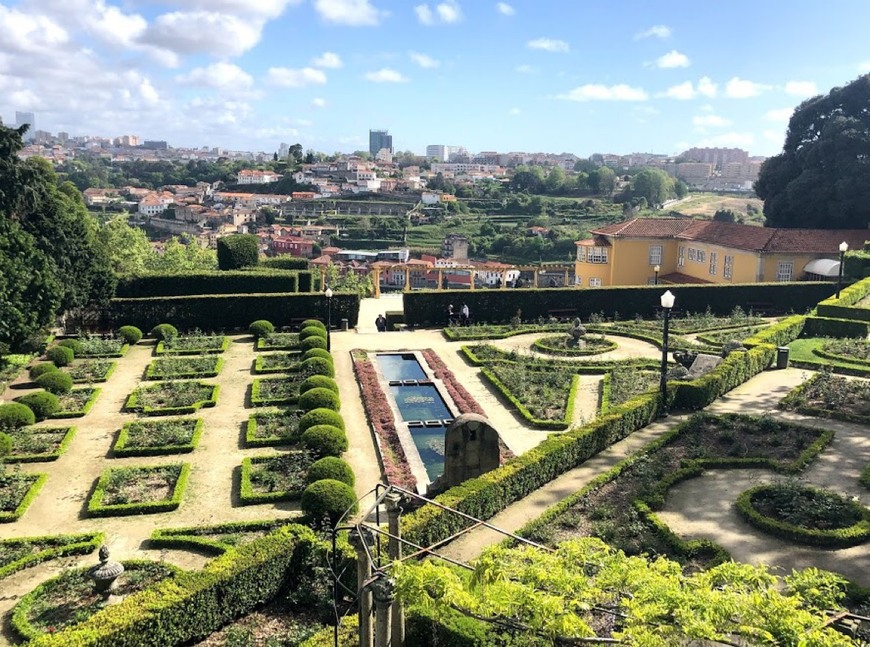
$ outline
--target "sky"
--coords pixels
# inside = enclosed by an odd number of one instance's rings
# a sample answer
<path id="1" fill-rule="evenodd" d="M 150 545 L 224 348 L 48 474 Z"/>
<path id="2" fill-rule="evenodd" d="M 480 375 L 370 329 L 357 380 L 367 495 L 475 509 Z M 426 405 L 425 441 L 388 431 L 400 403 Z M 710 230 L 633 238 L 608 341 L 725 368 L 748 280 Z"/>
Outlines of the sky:
<path id="1" fill-rule="evenodd" d="M 733 1 L 721 3 L 675 0 L 624 0 L 618 3 L 581 0 L 165 0 L 0 0 L 0 117 L 14 125 L 16 111 L 35 112 L 37 129 L 111 137 L 129 134 L 168 141 L 174 147 L 221 147 L 232 150 L 276 151 L 281 141 L 328 153 L 368 149 L 368 129 L 389 129 L 396 150 L 423 154 L 428 144 L 464 145 L 469 151 L 567 152 L 576 154 L 650 152 L 674 155 L 691 146 L 741 147 L 756 156 L 779 153 L 790 114 L 802 101 L 870 72 L 870 3 L 860 0 Z"/>

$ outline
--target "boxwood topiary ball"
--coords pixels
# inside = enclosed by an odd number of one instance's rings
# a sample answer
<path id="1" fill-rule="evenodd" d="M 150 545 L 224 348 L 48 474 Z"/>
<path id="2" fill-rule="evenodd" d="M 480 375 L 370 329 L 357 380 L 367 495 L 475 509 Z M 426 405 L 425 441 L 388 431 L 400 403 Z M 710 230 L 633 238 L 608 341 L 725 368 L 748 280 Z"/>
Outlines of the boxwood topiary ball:
<path id="1" fill-rule="evenodd" d="M 304 360 L 309 359 L 313 357 L 317 357 L 322 358 L 332 363 L 333 361 L 333 357 L 329 351 L 321 348 L 312 348 L 302 353 L 302 359 Z"/>
<path id="2" fill-rule="evenodd" d="M 311 451 L 314 455 L 319 457 L 330 456 L 338 456 L 348 449 L 348 440 L 344 431 L 332 425 L 316 425 L 306 430 L 301 436 L 300 441 L 303 447 Z"/>
<path id="3" fill-rule="evenodd" d="M 29 407 L 22 403 L 16 402 L 0 404 L 0 430 L 8 430 L 21 428 L 35 423 L 36 417 L 34 413 Z"/>
<path id="4" fill-rule="evenodd" d="M 249 325 L 249 333 L 257 339 L 260 339 L 266 337 L 274 332 L 274 326 L 269 320 L 256 320 Z"/>
<path id="5" fill-rule="evenodd" d="M 300 395 L 315 388 L 322 388 L 327 389 L 339 395 L 339 388 L 335 380 L 329 377 L 321 375 L 314 375 L 307 378 L 300 384 L 299 389 Z"/>
<path id="6" fill-rule="evenodd" d="M 313 319 L 308 319 L 303 321 L 301 325 L 302 329 L 310 327 L 317 327 L 321 329 L 325 332 L 326 328 L 325 324 L 319 320 Z"/>
<path id="7" fill-rule="evenodd" d="M 300 417 L 298 425 L 299 431 L 301 433 L 314 426 L 321 425 L 328 425 L 337 427 L 343 431 L 345 427 L 342 416 L 336 411 L 329 409 L 314 409 L 304 414 Z"/>
<path id="8" fill-rule="evenodd" d="M 302 511 L 311 522 L 315 524 L 322 523 L 325 519 L 333 528 L 345 513 L 354 514 L 359 510 L 354 490 L 347 484 L 337 480 L 325 479 L 310 484 L 303 492 L 300 503 Z"/>
<path id="9" fill-rule="evenodd" d="M 71 338 L 67 338 L 69 339 L 64 339 L 58 342 L 58 346 L 63 346 L 68 348 L 72 350 L 75 356 L 81 354 L 83 346 L 81 342 L 77 339 Z"/>
<path id="10" fill-rule="evenodd" d="M 307 475 L 307 480 L 309 484 L 324 479 L 331 479 L 343 482 L 352 487 L 355 483 L 355 476 L 352 469 L 348 463 L 342 459 L 334 456 L 328 456 L 318 460 L 310 466 Z"/>
<path id="11" fill-rule="evenodd" d="M 29 370 L 29 376 L 34 380 L 44 374 L 50 372 L 59 370 L 55 364 L 51 362 L 43 362 L 33 365 Z"/>
<path id="12" fill-rule="evenodd" d="M 303 328 L 300 332 L 299 335 L 300 340 L 304 340 L 313 337 L 317 337 L 321 338 L 325 340 L 327 337 L 327 333 L 325 329 L 313 326 Z"/>
<path id="13" fill-rule="evenodd" d="M 57 394 L 62 394 L 67 393 L 72 389 L 73 381 L 71 376 L 67 373 L 57 370 L 45 373 L 37 378 L 35 382 L 39 387 L 44 389 L 50 393 Z"/>
<path id="14" fill-rule="evenodd" d="M 300 367 L 300 372 L 306 377 L 314 375 L 323 375 L 329 377 L 334 377 L 335 373 L 332 361 L 319 357 L 312 357 L 301 362 Z"/>
<path id="15" fill-rule="evenodd" d="M 60 403 L 57 396 L 46 391 L 41 391 L 16 398 L 17 402 L 26 406 L 32 411 L 37 421 L 45 420 L 55 413 L 60 410 Z"/>
<path id="16" fill-rule="evenodd" d="M 299 409 L 306 411 L 322 408 L 336 411 L 340 411 L 340 400 L 338 394 L 334 391 L 327 388 L 316 387 L 301 394 L 298 403 Z"/>
<path id="17" fill-rule="evenodd" d="M 178 334 L 178 330 L 170 324 L 166 323 L 160 323 L 151 330 L 150 334 L 159 341 L 167 341 L 175 338 Z"/>
<path id="18" fill-rule="evenodd" d="M 129 325 L 126 325 L 119 328 L 118 333 L 121 338 L 129 345 L 134 345 L 142 339 L 143 335 L 142 331 L 137 327 Z"/>
<path id="19" fill-rule="evenodd" d="M 67 365 L 74 360 L 74 351 L 66 346 L 59 346 L 59 345 L 48 349 L 46 352 L 46 357 L 58 367 Z"/>

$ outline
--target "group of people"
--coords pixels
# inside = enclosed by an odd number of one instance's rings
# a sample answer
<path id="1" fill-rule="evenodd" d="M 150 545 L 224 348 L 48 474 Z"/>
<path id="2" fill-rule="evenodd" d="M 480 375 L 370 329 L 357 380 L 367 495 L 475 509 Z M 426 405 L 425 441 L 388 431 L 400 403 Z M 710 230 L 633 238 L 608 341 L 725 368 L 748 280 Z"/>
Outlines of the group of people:
<path id="1" fill-rule="evenodd" d="M 471 321 L 469 308 L 467 304 L 463 304 L 458 315 L 455 313 L 453 304 L 449 304 L 447 310 L 447 325 L 458 325 L 465 326 L 470 325 Z"/>

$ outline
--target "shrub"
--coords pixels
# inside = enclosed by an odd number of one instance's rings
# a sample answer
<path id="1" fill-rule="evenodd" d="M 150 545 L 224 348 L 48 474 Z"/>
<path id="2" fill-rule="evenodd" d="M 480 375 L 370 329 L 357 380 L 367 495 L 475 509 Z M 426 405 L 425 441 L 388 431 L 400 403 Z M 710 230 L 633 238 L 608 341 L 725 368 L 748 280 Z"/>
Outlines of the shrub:
<path id="1" fill-rule="evenodd" d="M 274 332 L 274 326 L 270 321 L 260 319 L 253 322 L 249 325 L 249 333 L 258 339 L 268 336 Z"/>
<path id="2" fill-rule="evenodd" d="M 178 330 L 170 324 L 166 323 L 161 323 L 153 327 L 150 334 L 159 341 L 168 341 L 175 338 L 178 334 Z"/>
<path id="3" fill-rule="evenodd" d="M 73 351 L 74 355 L 79 355 L 82 351 L 82 343 L 77 339 L 71 338 L 60 340 L 57 345 L 66 347 Z"/>
<path id="4" fill-rule="evenodd" d="M 55 394 L 45 391 L 42 391 L 18 397 L 17 402 L 30 408 L 35 416 L 36 420 L 43 420 L 48 418 L 60 410 L 60 405 L 59 400 Z"/>
<path id="5" fill-rule="evenodd" d="M 301 497 L 301 508 L 303 513 L 314 523 L 327 519 L 333 528 L 345 513 L 357 513 L 358 507 L 355 492 L 349 485 L 340 481 L 331 479 L 324 479 L 313 483 L 306 488 Z"/>
<path id="6" fill-rule="evenodd" d="M 57 394 L 62 394 L 67 393 L 72 389 L 73 381 L 70 374 L 58 370 L 46 372 L 34 381 L 39 387 L 44 389 L 50 393 Z"/>
<path id="7" fill-rule="evenodd" d="M 311 337 L 319 337 L 325 340 L 327 337 L 327 332 L 325 328 L 314 326 L 308 326 L 302 328 L 299 335 L 300 340 L 304 340 Z"/>
<path id="8" fill-rule="evenodd" d="M 329 377 L 321 375 L 312 375 L 304 380 L 299 387 L 299 393 L 301 395 L 315 388 L 327 389 L 338 395 L 339 393 L 339 388 L 335 380 Z"/>
<path id="9" fill-rule="evenodd" d="M 317 357 L 325 359 L 331 363 L 333 362 L 333 358 L 330 352 L 327 350 L 319 348 L 312 348 L 302 353 L 302 359 L 304 360 L 309 359 L 313 357 Z"/>
<path id="10" fill-rule="evenodd" d="M 59 370 L 55 364 L 51 362 L 43 362 L 35 365 L 30 368 L 29 373 L 30 378 L 34 380 L 44 374 L 50 372 L 55 372 Z"/>
<path id="11" fill-rule="evenodd" d="M 299 408 L 304 411 L 310 411 L 316 409 L 329 409 L 336 411 L 340 411 L 340 400 L 338 394 L 329 388 L 315 387 L 300 395 L 299 400 Z"/>
<path id="12" fill-rule="evenodd" d="M 13 402 L 9 403 L 0 404 L 0 430 L 17 429 L 26 426 L 34 424 L 36 417 L 33 411 L 23 403 Z"/>
<path id="13" fill-rule="evenodd" d="M 132 345 L 136 344 L 142 339 L 143 335 L 142 331 L 137 327 L 129 325 L 126 325 L 119 328 L 118 334 L 127 344 Z"/>
<path id="14" fill-rule="evenodd" d="M 7 434 L 0 432 L 0 459 L 1 459 L 11 453 L 12 449 L 12 441 L 11 437 Z"/>
<path id="15" fill-rule="evenodd" d="M 234 270 L 256 265 L 259 259 L 258 238 L 252 234 L 238 234 L 217 239 L 217 254 L 218 266 L 220 270 Z"/>
<path id="16" fill-rule="evenodd" d="M 352 469 L 348 463 L 340 458 L 333 456 L 328 456 L 318 460 L 309 467 L 307 478 L 309 483 L 327 479 L 336 480 L 347 484 L 352 487 L 355 483 L 355 476 Z"/>
<path id="17" fill-rule="evenodd" d="M 301 433 L 314 426 L 321 425 L 328 425 L 337 427 L 343 431 L 345 430 L 345 425 L 342 416 L 337 412 L 330 409 L 314 409 L 302 415 L 298 424 L 299 432 Z"/>
<path id="18" fill-rule="evenodd" d="M 334 367 L 332 361 L 321 357 L 312 357 L 303 361 L 300 365 L 300 371 L 303 375 L 308 376 L 319 375 L 326 376 L 331 378 L 335 376 Z"/>
<path id="19" fill-rule="evenodd" d="M 58 367 L 65 366 L 72 362 L 74 358 L 74 351 L 66 346 L 54 346 L 46 351 L 46 357 Z"/>
<path id="20" fill-rule="evenodd" d="M 318 336 L 310 336 L 300 342 L 300 349 L 304 352 L 316 348 L 327 349 L 327 341 L 325 338 Z"/>
<path id="21" fill-rule="evenodd" d="M 302 434 L 300 440 L 301 444 L 319 457 L 330 456 L 338 456 L 348 449 L 348 440 L 344 431 L 339 427 L 328 424 L 319 424 L 308 428 Z"/>
<path id="22" fill-rule="evenodd" d="M 325 333 L 326 329 L 325 324 L 319 320 L 315 319 L 310 319 L 303 321 L 301 325 L 302 329 L 310 327 L 316 327 L 322 329 Z"/>

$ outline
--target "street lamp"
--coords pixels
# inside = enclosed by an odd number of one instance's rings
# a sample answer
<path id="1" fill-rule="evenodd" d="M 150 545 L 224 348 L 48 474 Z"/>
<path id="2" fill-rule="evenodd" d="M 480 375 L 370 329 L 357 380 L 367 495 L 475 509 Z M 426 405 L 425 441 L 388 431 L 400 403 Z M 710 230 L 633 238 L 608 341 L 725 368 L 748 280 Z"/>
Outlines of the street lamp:
<path id="1" fill-rule="evenodd" d="M 840 243 L 839 248 L 839 265 L 836 298 L 839 299 L 841 290 L 844 270 L 844 257 L 845 253 L 848 249 L 848 245 L 845 241 Z"/>
<path id="2" fill-rule="evenodd" d="M 331 337 L 330 339 L 331 331 L 331 301 L 333 294 L 332 288 L 327 287 L 324 293 L 327 300 L 327 351 L 331 350 Z"/>
<path id="3" fill-rule="evenodd" d="M 668 341 L 670 312 L 674 305 L 675 299 L 675 295 L 668 290 L 660 298 L 660 303 L 664 312 L 663 327 L 662 358 L 661 363 L 660 382 L 661 408 L 660 417 L 668 417 L 667 373 Z"/>
<path id="4" fill-rule="evenodd" d="M 654 281 L 654 285 L 658 285 L 658 280 L 660 269 L 660 265 L 655 265 L 654 268 L 655 276 Z"/>

